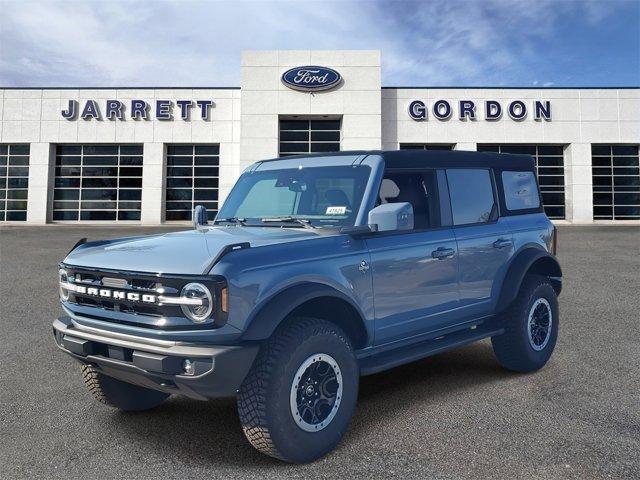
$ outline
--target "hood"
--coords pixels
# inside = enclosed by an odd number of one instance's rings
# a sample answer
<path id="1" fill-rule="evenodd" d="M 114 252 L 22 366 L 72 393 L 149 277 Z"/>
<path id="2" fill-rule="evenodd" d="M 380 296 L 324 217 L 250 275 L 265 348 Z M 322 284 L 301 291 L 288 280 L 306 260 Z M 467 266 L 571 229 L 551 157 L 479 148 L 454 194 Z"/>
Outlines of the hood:
<path id="1" fill-rule="evenodd" d="M 100 268 L 118 270 L 157 273 L 192 274 L 202 274 L 212 261 L 226 245 L 249 242 L 252 247 L 310 239 L 319 235 L 315 230 L 271 227 L 217 226 L 200 231 L 192 230 L 139 237 L 133 237 L 87 243 L 70 252 L 64 260 L 65 264 L 83 267 Z"/>

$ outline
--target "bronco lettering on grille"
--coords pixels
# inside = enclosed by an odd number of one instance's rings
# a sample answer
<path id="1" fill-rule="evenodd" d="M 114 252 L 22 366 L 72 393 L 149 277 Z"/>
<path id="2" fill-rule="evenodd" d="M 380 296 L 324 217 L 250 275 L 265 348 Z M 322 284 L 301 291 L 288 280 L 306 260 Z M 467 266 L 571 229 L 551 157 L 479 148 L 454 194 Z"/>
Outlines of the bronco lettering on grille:
<path id="1" fill-rule="evenodd" d="M 157 303 L 157 295 L 151 294 L 142 294 L 131 292 L 101 288 L 100 289 L 91 287 L 88 288 L 83 286 L 78 285 L 76 288 L 76 293 L 104 298 L 112 298 L 115 300 L 125 300 L 136 302 L 153 303 Z"/>

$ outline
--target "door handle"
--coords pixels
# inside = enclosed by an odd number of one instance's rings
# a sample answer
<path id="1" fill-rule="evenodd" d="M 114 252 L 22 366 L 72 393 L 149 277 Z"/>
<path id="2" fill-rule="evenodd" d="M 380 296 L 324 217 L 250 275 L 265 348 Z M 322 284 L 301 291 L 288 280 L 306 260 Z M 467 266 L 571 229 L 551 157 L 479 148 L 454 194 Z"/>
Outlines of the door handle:
<path id="1" fill-rule="evenodd" d="M 451 257 L 455 254 L 455 250 L 451 248 L 441 247 L 431 252 L 431 254 L 433 258 L 441 260 L 446 258 Z"/>
<path id="2" fill-rule="evenodd" d="M 501 239 L 503 238 L 499 239 L 493 243 L 493 247 L 499 249 L 510 247 L 514 244 L 513 243 L 512 240 L 508 239 Z"/>

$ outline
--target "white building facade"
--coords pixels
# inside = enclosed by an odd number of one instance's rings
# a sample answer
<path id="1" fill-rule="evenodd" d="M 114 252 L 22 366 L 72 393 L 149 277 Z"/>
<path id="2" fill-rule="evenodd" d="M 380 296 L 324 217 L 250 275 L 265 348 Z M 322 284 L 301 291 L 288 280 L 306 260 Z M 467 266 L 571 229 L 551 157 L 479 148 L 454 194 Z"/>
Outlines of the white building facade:
<path id="1" fill-rule="evenodd" d="M 257 160 L 293 154 L 347 150 L 443 149 L 527 153 L 535 158 L 547 215 L 561 223 L 640 223 L 640 88 L 564 88 L 560 89 L 383 87 L 381 83 L 381 60 L 379 51 L 248 51 L 242 53 L 240 86 L 235 88 L 200 88 L 0 89 L 0 222 L 4 224 L 87 223 L 119 223 L 152 225 L 190 220 L 192 207 L 203 203 L 213 216 L 244 168 Z M 320 88 L 306 88 L 307 80 Z"/>

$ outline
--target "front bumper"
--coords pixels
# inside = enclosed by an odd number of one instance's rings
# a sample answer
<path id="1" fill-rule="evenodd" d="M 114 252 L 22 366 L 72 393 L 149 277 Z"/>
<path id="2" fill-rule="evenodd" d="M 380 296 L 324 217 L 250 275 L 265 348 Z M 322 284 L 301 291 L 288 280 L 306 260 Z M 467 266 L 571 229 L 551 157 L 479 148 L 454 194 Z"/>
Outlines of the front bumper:
<path id="1" fill-rule="evenodd" d="M 217 397 L 234 395 L 248 372 L 258 352 L 258 345 L 228 346 L 203 346 L 167 340 L 158 340 L 106 331 L 80 325 L 76 323 L 69 317 L 61 317 L 53 322 L 53 335 L 59 348 L 82 363 L 94 365 L 104 374 L 126 382 L 172 394 L 176 393 L 203 400 Z M 185 375 L 182 362 L 187 359 L 191 360 L 195 368 L 194 375 Z"/>

